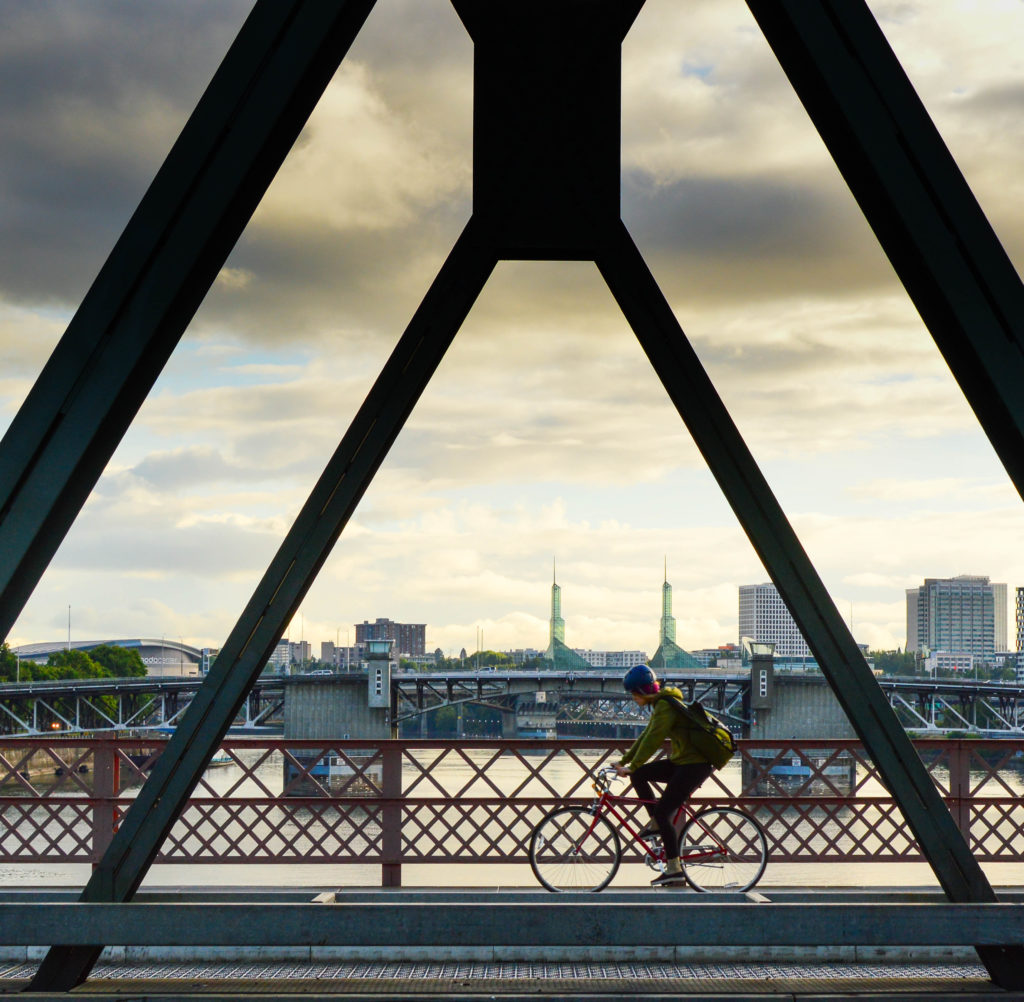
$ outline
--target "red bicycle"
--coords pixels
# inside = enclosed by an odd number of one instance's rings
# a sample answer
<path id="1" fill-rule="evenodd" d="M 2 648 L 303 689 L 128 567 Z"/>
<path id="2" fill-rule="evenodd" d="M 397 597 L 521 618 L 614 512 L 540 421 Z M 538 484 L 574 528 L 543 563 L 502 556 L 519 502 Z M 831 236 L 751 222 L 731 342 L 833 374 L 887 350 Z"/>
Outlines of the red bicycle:
<path id="1" fill-rule="evenodd" d="M 657 872 L 664 872 L 665 854 L 659 835 L 642 837 L 629 818 L 626 806 L 653 803 L 634 797 L 619 796 L 610 791 L 611 782 L 616 778 L 613 766 L 597 772 L 592 786 L 599 796 L 589 807 L 561 806 L 548 813 L 532 831 L 529 849 L 531 867 L 538 880 L 548 891 L 601 891 L 613 880 L 622 859 L 622 839 L 607 815 L 613 816 L 644 853 L 644 863 Z M 766 835 L 761 825 L 747 813 L 734 807 L 710 807 L 697 812 L 684 803 L 674 820 L 680 834 L 680 860 L 685 881 L 696 891 L 745 891 L 756 885 L 763 875 L 768 859 Z"/>

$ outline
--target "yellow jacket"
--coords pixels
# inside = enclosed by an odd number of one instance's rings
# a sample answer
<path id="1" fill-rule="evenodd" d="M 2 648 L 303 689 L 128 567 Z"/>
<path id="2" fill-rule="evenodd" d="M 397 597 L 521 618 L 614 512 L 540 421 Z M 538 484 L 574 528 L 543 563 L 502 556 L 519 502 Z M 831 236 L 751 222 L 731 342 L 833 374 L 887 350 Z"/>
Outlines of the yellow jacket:
<path id="1" fill-rule="evenodd" d="M 708 759 L 697 750 L 690 740 L 691 727 L 681 713 L 672 706 L 669 700 L 659 698 L 652 706 L 650 718 L 644 730 L 623 756 L 620 764 L 635 769 L 647 762 L 662 746 L 667 737 L 671 742 L 670 761 L 676 764 L 706 763 Z M 684 702 L 682 691 L 673 687 L 664 687 L 658 695 L 670 695 Z"/>

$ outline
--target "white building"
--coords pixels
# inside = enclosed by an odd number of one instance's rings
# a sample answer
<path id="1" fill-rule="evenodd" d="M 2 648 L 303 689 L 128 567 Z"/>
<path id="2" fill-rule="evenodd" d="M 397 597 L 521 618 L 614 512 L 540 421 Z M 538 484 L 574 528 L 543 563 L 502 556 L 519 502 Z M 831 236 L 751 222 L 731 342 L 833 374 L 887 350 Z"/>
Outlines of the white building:
<path id="1" fill-rule="evenodd" d="M 638 664 L 645 664 L 648 660 L 647 653 L 639 650 L 623 651 L 609 651 L 574 649 L 574 653 L 585 660 L 594 668 L 628 668 Z"/>
<path id="2" fill-rule="evenodd" d="M 741 646 L 744 637 L 760 642 L 775 643 L 775 657 L 811 657 L 811 651 L 773 583 L 739 586 L 739 641 Z"/>
<path id="3" fill-rule="evenodd" d="M 934 651 L 925 660 L 925 673 L 935 676 L 941 673 L 946 673 L 950 672 L 968 674 L 974 671 L 974 656 L 968 652 Z"/>
<path id="4" fill-rule="evenodd" d="M 283 638 L 277 644 L 268 661 L 266 670 L 278 674 L 289 674 L 291 660 L 290 651 L 290 644 L 288 640 Z"/>

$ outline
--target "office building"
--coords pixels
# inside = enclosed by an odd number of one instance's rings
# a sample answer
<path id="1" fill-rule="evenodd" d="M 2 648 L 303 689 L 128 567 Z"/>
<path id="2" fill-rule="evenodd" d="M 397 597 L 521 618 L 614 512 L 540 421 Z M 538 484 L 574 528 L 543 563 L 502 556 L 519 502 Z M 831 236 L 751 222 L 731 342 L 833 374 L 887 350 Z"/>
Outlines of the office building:
<path id="1" fill-rule="evenodd" d="M 920 642 L 918 634 L 918 616 L 919 588 L 906 589 L 906 651 L 916 651 L 920 649 Z"/>
<path id="2" fill-rule="evenodd" d="M 397 657 L 425 655 L 425 624 L 408 624 L 400 623 L 384 618 L 377 618 L 373 624 L 365 620 L 362 624 L 355 624 L 356 646 L 364 648 L 369 641 L 378 641 L 389 640 L 393 642 L 392 650 Z"/>
<path id="3" fill-rule="evenodd" d="M 585 649 L 573 649 L 574 653 L 588 663 L 590 667 L 595 668 L 625 669 L 635 665 L 647 663 L 648 658 L 647 652 L 638 650 L 612 651 Z"/>
<path id="4" fill-rule="evenodd" d="M 1024 652 L 1024 587 L 1017 587 L 1015 597 L 1016 650 L 1019 652 Z"/>
<path id="5" fill-rule="evenodd" d="M 504 652 L 509 655 L 515 665 L 522 665 L 527 661 L 534 660 L 543 656 L 545 652 L 543 651 L 531 648 L 526 648 L 522 649 L 514 649 Z M 465 651 L 462 656 L 465 657 Z"/>
<path id="6" fill-rule="evenodd" d="M 739 587 L 739 642 L 742 647 L 743 637 L 754 641 L 774 644 L 776 658 L 808 658 L 812 655 L 806 642 L 773 583 L 756 584 Z"/>
<path id="7" fill-rule="evenodd" d="M 993 584 L 988 577 L 975 575 L 960 575 L 952 578 L 942 579 L 929 578 L 918 588 L 907 591 L 908 628 L 907 651 L 942 651 L 952 655 L 969 654 L 980 661 L 990 660 L 996 651 L 1006 649 L 1006 620 L 1007 590 L 1005 584 Z"/>
<path id="8" fill-rule="evenodd" d="M 311 659 L 311 645 L 309 642 L 302 641 L 289 644 L 289 651 L 290 663 L 302 666 L 308 664 Z"/>
<path id="9" fill-rule="evenodd" d="M 264 671 L 279 674 L 288 674 L 290 669 L 291 657 L 290 644 L 287 638 L 282 638 L 277 644 L 268 661 Z"/>
<path id="10" fill-rule="evenodd" d="M 738 670 L 742 668 L 742 651 L 738 645 L 730 643 L 713 648 L 698 649 L 691 652 L 692 655 L 702 668 L 716 668 L 730 670 Z"/>
<path id="11" fill-rule="evenodd" d="M 994 645 L 997 652 L 1008 650 L 1008 591 L 1006 583 L 992 583 L 994 612 Z"/>
<path id="12" fill-rule="evenodd" d="M 935 651 L 930 653 L 924 662 L 925 673 L 933 676 L 962 674 L 969 675 L 973 672 L 975 664 L 975 657 L 969 653 L 963 652 L 952 653 L 943 651 Z"/>

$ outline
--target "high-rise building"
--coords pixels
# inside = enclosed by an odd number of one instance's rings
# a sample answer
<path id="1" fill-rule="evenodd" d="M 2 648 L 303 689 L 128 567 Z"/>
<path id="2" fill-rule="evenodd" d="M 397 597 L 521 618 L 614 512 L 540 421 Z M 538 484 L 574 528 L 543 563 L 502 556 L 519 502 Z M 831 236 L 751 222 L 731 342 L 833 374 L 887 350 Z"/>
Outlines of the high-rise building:
<path id="1" fill-rule="evenodd" d="M 992 584 L 987 576 L 960 575 L 945 579 L 927 578 L 921 587 L 907 591 L 908 625 L 907 650 L 943 651 L 953 654 L 969 654 L 979 660 L 991 659 L 994 653 L 1006 649 L 1006 584 Z M 916 631 L 912 629 L 911 618 L 912 608 L 916 613 Z"/>
<path id="2" fill-rule="evenodd" d="M 1015 597 L 1016 650 L 1019 652 L 1024 652 L 1024 587 L 1017 587 Z M 1019 664 L 1021 659 L 1017 659 Z"/>
<path id="3" fill-rule="evenodd" d="M 774 644 L 776 657 L 810 658 L 811 652 L 782 598 L 773 583 L 739 586 L 739 640 L 741 647 L 744 638 L 760 642 Z"/>
<path id="4" fill-rule="evenodd" d="M 1005 652 L 1009 650 L 1008 643 L 1008 591 L 1006 583 L 992 583 L 994 614 L 994 648 L 996 652 Z"/>
<path id="5" fill-rule="evenodd" d="M 355 624 L 356 646 L 365 646 L 368 641 L 378 641 L 389 640 L 393 641 L 392 651 L 398 656 L 416 656 L 425 654 L 425 624 L 406 624 L 395 622 L 385 618 L 377 618 L 373 624 L 365 621 L 361 624 Z"/>
<path id="6" fill-rule="evenodd" d="M 905 651 L 911 651 L 919 650 L 920 644 L 918 633 L 918 614 L 919 588 L 906 589 L 906 621 L 907 625 L 906 632 L 907 637 Z"/>

